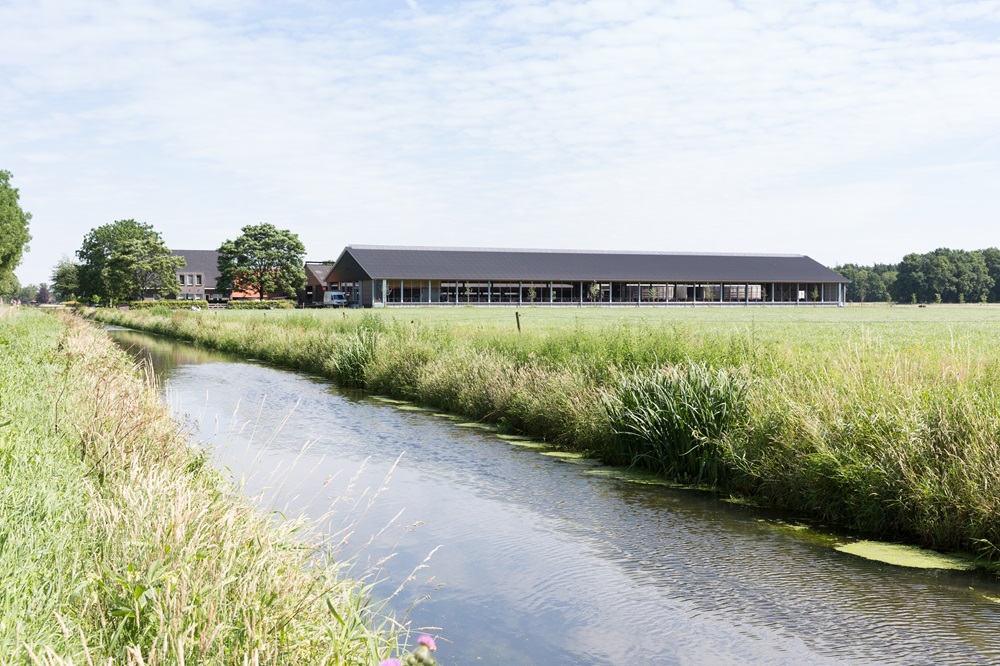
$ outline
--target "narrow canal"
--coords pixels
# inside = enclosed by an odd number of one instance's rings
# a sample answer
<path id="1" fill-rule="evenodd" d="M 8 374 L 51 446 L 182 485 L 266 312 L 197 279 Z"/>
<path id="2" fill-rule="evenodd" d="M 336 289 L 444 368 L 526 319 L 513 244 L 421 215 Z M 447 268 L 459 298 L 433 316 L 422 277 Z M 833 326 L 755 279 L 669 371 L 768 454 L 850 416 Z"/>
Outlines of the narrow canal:
<path id="1" fill-rule="evenodd" d="M 443 417 L 340 390 L 324 380 L 230 358 L 160 338 L 117 329 L 110 334 L 135 355 L 151 359 L 173 411 L 212 452 L 219 466 L 229 468 L 266 507 L 319 520 L 353 563 L 353 575 L 371 579 L 376 597 L 389 597 L 416 572 L 388 604 L 415 627 L 440 627 L 439 656 L 442 663 L 569 664 L 824 664 L 1000 664 L 1000 602 L 1000 583 L 972 572 L 909 569 L 868 561 L 834 550 L 825 536 L 790 525 L 775 514 L 720 501 L 707 493 L 622 480 L 585 461 L 550 456 L 547 449 L 511 441 Z"/>

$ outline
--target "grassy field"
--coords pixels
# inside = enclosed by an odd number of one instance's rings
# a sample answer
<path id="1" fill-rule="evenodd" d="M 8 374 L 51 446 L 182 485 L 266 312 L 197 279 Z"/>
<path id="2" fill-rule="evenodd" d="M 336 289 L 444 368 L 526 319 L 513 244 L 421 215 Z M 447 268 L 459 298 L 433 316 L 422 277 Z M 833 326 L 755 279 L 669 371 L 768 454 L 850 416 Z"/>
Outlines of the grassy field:
<path id="1" fill-rule="evenodd" d="M 159 401 L 156 389 L 142 379 L 108 338 L 84 322 L 25 310 L 5 313 L 0 324 L 0 664 L 376 664 L 396 646 L 397 626 L 372 614 L 362 590 L 345 578 L 302 523 L 276 521 L 253 507 L 205 463 L 207 456 L 192 448 Z"/>
<path id="2" fill-rule="evenodd" d="M 990 561 L 1000 558 L 1000 307 L 973 305 L 928 307 L 636 308 L 522 308 L 522 333 L 518 335 L 512 308 L 398 308 L 383 311 L 143 312 L 97 311 L 100 320 L 191 340 L 207 346 L 329 376 L 341 382 L 472 417 L 597 455 L 609 463 L 641 466 L 681 481 L 711 485 L 768 505 L 792 508 L 838 525 L 944 549 L 974 550 Z"/>

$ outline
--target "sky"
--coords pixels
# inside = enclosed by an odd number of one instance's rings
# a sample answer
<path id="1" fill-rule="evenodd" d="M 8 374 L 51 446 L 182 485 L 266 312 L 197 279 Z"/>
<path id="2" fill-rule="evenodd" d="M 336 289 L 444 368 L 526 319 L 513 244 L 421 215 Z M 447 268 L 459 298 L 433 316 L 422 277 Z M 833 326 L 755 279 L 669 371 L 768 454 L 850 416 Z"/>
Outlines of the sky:
<path id="1" fill-rule="evenodd" d="M 153 225 L 172 249 L 214 249 L 249 224 L 268 222 L 299 234 L 310 260 L 334 260 L 347 244 L 805 254 L 827 265 L 898 261 L 904 254 L 944 247 L 971 249 L 1000 245 L 1000 1 L 934 1 L 500 0 L 217 0 L 0 0 L 0 168 L 11 172 L 31 221 L 32 243 L 17 274 L 23 284 L 48 281 L 53 265 L 64 255 L 72 258 L 89 229 L 128 217 Z"/>

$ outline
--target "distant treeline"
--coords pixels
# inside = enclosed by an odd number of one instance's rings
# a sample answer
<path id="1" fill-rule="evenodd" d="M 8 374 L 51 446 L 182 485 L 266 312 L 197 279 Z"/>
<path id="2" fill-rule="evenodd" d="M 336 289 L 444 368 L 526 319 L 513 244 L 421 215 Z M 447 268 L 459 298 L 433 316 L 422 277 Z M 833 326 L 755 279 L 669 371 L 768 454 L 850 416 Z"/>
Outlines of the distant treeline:
<path id="1" fill-rule="evenodd" d="M 899 264 L 876 264 L 868 266 L 853 264 L 838 265 L 834 270 L 852 281 L 847 287 L 847 300 L 855 302 L 882 302 L 886 301 L 922 303 L 1000 302 L 1000 249 L 994 248 L 970 251 L 941 248 L 925 254 L 908 253 Z"/>

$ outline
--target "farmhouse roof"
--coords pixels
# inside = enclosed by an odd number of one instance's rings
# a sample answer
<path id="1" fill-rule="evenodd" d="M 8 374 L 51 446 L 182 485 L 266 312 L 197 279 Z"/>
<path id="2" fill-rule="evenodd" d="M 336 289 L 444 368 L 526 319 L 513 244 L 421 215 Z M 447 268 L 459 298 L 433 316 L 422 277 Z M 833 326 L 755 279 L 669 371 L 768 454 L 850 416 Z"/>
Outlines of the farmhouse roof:
<path id="1" fill-rule="evenodd" d="M 218 252 L 214 250 L 173 250 L 170 254 L 185 258 L 186 265 L 178 270 L 178 273 L 203 273 L 203 285 L 205 289 L 216 289 L 219 275 L 218 264 Z"/>
<path id="2" fill-rule="evenodd" d="M 322 262 L 307 262 L 305 264 L 305 270 L 309 278 L 318 284 L 322 285 L 326 280 L 333 268 L 333 264 Z"/>
<path id="3" fill-rule="evenodd" d="M 378 279 L 499 280 L 629 281 L 646 282 L 761 282 L 848 283 L 847 279 L 805 255 L 781 254 L 720 254 L 633 252 L 613 251 L 413 247 L 354 245 L 344 249 L 328 279 L 346 281 Z"/>

